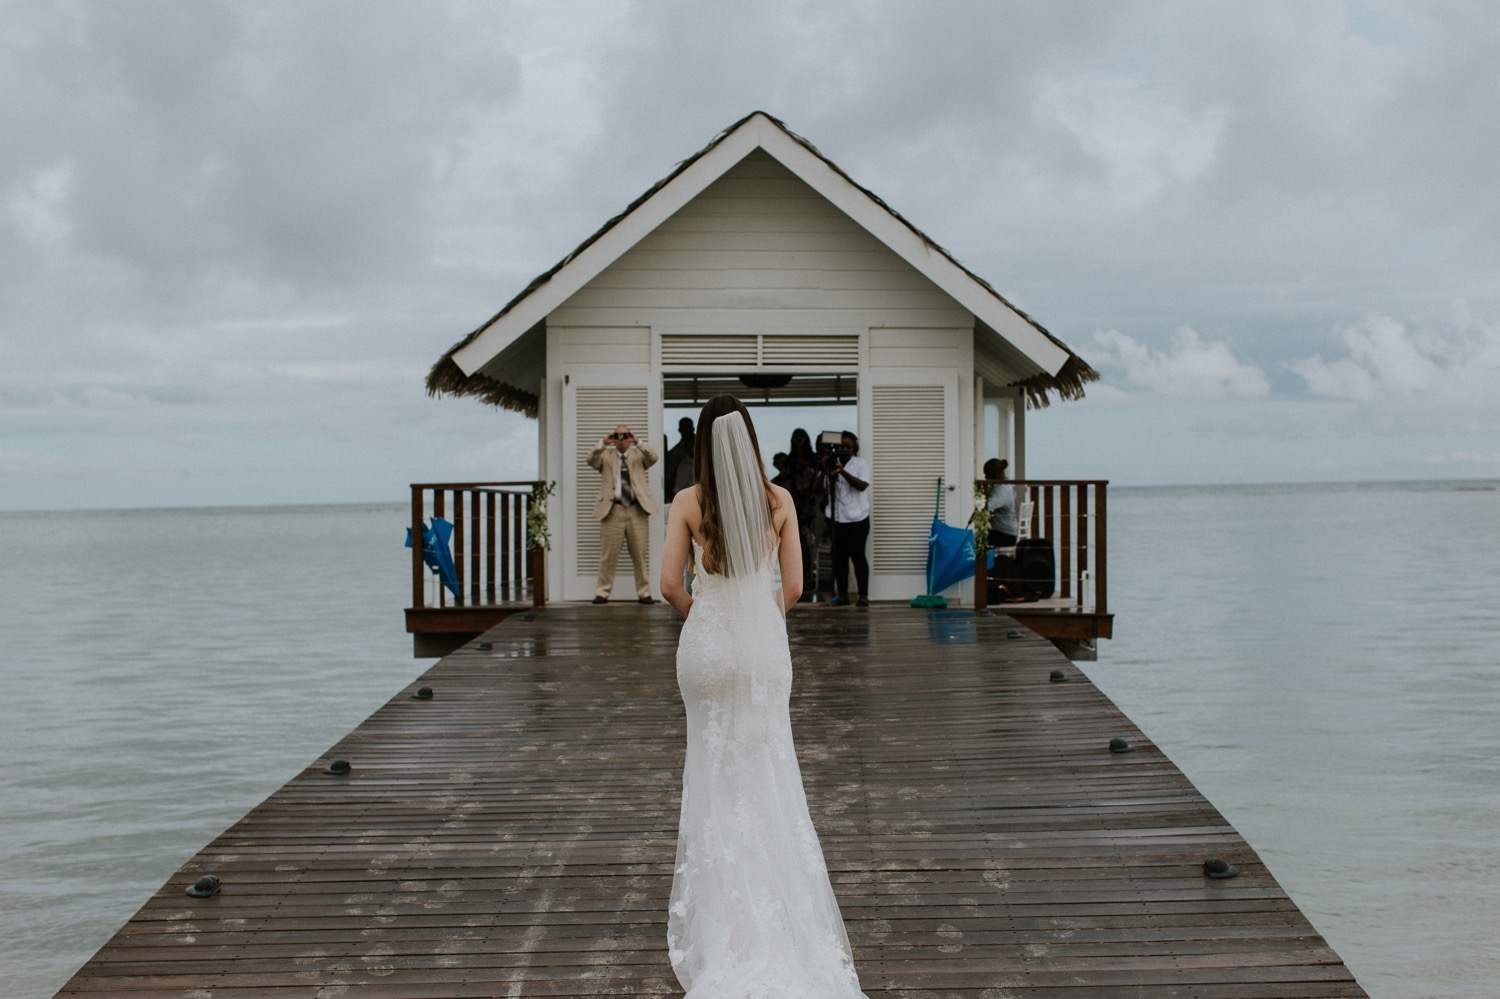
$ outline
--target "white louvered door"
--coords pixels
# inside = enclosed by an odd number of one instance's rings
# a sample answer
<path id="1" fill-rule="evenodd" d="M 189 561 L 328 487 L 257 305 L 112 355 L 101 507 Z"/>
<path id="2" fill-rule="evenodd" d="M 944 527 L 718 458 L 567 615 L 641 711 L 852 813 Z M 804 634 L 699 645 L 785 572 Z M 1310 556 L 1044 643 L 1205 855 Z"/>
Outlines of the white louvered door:
<path id="1" fill-rule="evenodd" d="M 953 505 L 954 492 L 948 487 L 957 484 L 954 449 L 947 444 L 957 439 L 957 377 L 951 374 L 908 372 L 896 383 L 891 374 L 880 376 L 870 388 L 869 440 L 862 442 L 861 452 L 872 462 L 871 547 L 872 595 L 877 599 L 898 599 L 925 593 L 928 539 L 935 506 L 946 521 L 954 514 L 967 517 L 967 505 Z M 944 479 L 940 502 L 937 478 Z"/>
<path id="2" fill-rule="evenodd" d="M 599 523 L 592 514 L 601 474 L 587 464 L 589 453 L 620 423 L 630 426 L 640 439 L 650 444 L 660 454 L 660 429 L 650 415 L 660 409 L 659 399 L 654 406 L 650 386 L 643 381 L 640 385 L 606 385 L 582 384 L 574 376 L 564 388 L 565 440 L 572 453 L 568 468 L 573 487 L 563 489 L 565 532 L 554 532 L 554 542 L 562 541 L 564 567 L 563 600 L 589 599 L 594 592 L 600 552 Z M 656 579 L 656 555 L 660 546 L 656 541 L 661 531 L 661 515 L 652 517 L 650 560 L 652 579 Z M 660 464 L 650 470 L 651 489 L 659 496 Z M 621 554 L 622 569 L 628 584 L 630 572 L 627 555 Z M 633 583 L 625 591 L 633 593 Z"/>

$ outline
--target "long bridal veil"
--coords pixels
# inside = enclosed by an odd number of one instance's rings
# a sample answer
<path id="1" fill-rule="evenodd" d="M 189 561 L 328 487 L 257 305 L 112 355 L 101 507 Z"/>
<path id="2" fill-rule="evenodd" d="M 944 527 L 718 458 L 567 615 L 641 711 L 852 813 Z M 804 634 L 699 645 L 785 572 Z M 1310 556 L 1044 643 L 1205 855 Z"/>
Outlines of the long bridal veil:
<path id="1" fill-rule="evenodd" d="M 778 587 L 773 594 L 775 539 L 763 475 L 743 416 L 735 411 L 718 417 L 712 425 L 714 483 L 724 537 L 717 572 L 697 572 L 693 605 L 679 640 L 677 672 L 687 716 L 687 742 L 677 856 L 668 921 L 669 957 L 688 999 L 853 999 L 861 997 L 845 930 L 807 806 L 790 726 L 791 659 Z"/>
<path id="2" fill-rule="evenodd" d="M 731 580 L 746 580 L 760 573 L 774 549 L 775 541 L 763 471 L 743 416 L 740 412 L 731 412 L 718 417 L 712 424 L 713 468 L 720 518 L 723 530 L 722 575 Z"/>

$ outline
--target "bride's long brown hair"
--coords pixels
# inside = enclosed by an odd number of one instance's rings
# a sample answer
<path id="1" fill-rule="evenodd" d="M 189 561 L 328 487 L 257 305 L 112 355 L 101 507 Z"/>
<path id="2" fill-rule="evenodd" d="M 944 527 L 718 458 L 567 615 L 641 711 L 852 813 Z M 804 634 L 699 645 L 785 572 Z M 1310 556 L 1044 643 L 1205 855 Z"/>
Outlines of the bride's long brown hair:
<path id="1" fill-rule="evenodd" d="M 720 394 L 709 399 L 702 408 L 697 425 L 693 461 L 693 471 L 699 493 L 702 519 L 701 528 L 704 537 L 703 570 L 717 574 L 723 572 L 724 533 L 718 498 L 717 485 L 713 472 L 713 421 L 734 411 L 742 414 L 766 494 L 768 507 L 774 509 L 777 505 L 775 495 L 765 473 L 754 425 L 747 410 L 738 398 L 728 394 Z"/>

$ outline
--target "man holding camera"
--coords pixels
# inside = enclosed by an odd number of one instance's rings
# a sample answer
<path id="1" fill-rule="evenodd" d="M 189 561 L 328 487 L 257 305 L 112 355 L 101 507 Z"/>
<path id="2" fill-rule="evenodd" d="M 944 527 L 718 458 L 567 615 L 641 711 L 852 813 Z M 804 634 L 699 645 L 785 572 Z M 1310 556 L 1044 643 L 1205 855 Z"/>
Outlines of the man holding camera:
<path id="1" fill-rule="evenodd" d="M 588 455 L 588 464 L 601 472 L 600 489 L 595 501 L 594 516 L 601 521 L 600 536 L 601 551 L 594 604 L 606 604 L 613 586 L 622 542 L 628 548 L 633 565 L 638 603 L 653 605 L 646 563 L 648 517 L 658 509 L 650 490 L 646 470 L 658 460 L 657 452 L 647 444 L 637 439 L 629 427 L 621 424 Z"/>
<path id="2" fill-rule="evenodd" d="M 852 432 L 843 431 L 837 451 L 824 457 L 823 476 L 831 485 L 828 504 L 825 509 L 831 528 L 834 605 L 848 605 L 848 565 L 853 560 L 859 607 L 868 606 L 869 567 L 866 552 L 870 526 L 870 464 L 858 456 L 858 439 Z"/>

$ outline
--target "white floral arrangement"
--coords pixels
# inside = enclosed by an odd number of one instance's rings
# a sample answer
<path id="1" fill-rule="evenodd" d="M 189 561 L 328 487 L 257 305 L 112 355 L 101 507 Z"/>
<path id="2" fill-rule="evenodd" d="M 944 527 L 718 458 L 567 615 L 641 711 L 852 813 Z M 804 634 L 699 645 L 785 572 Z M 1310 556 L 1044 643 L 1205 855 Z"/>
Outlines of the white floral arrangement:
<path id="1" fill-rule="evenodd" d="M 547 499 L 555 492 L 556 482 L 539 483 L 533 489 L 526 517 L 526 550 L 551 550 L 551 540 L 548 526 Z"/>
<path id="2" fill-rule="evenodd" d="M 978 554 L 988 550 L 991 514 L 988 504 L 990 486 L 983 482 L 976 482 L 974 486 L 974 510 L 972 520 L 973 531 L 975 536 L 975 549 Z"/>

